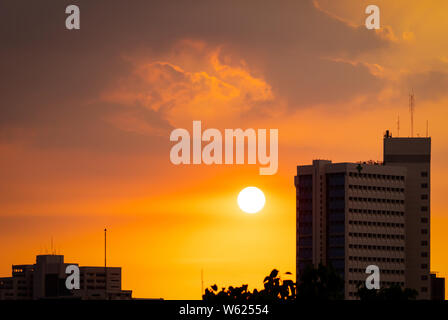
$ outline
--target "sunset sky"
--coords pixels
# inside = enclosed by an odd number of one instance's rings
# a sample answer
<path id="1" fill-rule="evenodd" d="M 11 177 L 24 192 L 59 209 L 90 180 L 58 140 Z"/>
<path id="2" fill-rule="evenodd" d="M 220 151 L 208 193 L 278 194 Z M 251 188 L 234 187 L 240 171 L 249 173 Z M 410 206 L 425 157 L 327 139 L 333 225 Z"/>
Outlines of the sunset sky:
<path id="1" fill-rule="evenodd" d="M 374 1 L 347 0 L 197 1 L 37 1 L 7 0 L 0 3 L 0 276 L 10 276 L 12 264 L 34 263 L 35 255 L 49 252 L 52 236 L 57 252 L 65 255 L 65 261 L 88 265 L 103 265 L 103 228 L 108 227 L 108 259 L 110 266 L 122 266 L 124 289 L 133 290 L 133 297 L 176 299 L 199 299 L 201 292 L 201 268 L 204 272 L 204 285 L 228 286 L 249 283 L 250 288 L 261 287 L 263 278 L 274 268 L 295 273 L 295 190 L 293 180 L 297 165 L 309 164 L 314 159 L 329 159 L 338 162 L 382 159 L 382 135 L 387 128 L 397 137 L 397 119 L 400 118 L 400 136 L 410 136 L 410 116 L 408 110 L 408 94 L 413 89 L 416 101 L 414 133 L 426 136 L 426 120 L 432 137 L 431 200 L 431 270 L 448 277 L 447 230 L 448 148 L 448 2 L 444 0 L 427 2 L 414 0 Z M 279 130 L 279 170 L 275 176 L 259 176 L 259 165 L 173 165 L 170 161 L 170 132 L 176 128 L 185 128 L 191 132 L 193 120 L 201 120 L 203 128 L 274 128 Z M 258 186 L 266 195 L 266 207 L 256 215 L 245 214 L 237 206 L 237 193 L 246 186 Z M 65 6 L 78 4 L 81 11 L 81 30 L 65 30 Z M 366 7 L 374 3 L 381 9 L 381 30 L 367 30 L 364 25 Z"/>

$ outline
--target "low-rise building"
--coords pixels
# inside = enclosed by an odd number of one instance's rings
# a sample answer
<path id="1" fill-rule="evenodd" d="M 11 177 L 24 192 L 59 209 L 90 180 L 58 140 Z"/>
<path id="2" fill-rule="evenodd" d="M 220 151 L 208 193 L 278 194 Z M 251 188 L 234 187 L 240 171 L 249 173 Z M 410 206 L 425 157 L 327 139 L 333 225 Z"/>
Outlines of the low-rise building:
<path id="1" fill-rule="evenodd" d="M 121 289 L 121 267 L 80 267 L 75 263 L 64 263 L 64 255 L 38 255 L 36 258 L 36 263 L 32 265 L 12 265 L 12 276 L 0 278 L 0 300 L 13 300 L 66 299 L 75 299 L 90 300 L 94 299 L 113 300 L 132 299 L 132 291 Z M 80 289 L 67 289 L 65 284 L 67 275 L 65 272 L 68 265 L 75 265 L 79 267 L 80 275 Z"/>

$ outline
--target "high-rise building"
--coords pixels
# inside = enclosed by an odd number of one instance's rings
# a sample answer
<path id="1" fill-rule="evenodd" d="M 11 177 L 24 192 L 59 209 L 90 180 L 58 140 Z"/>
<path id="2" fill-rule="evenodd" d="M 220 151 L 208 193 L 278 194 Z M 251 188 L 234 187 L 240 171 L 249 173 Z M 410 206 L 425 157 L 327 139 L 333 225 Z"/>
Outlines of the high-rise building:
<path id="1" fill-rule="evenodd" d="M 407 287 L 417 290 L 419 294 L 417 299 L 430 299 L 430 290 L 431 286 L 430 273 L 430 173 L 431 147 L 431 138 L 393 138 L 387 131 L 384 140 L 384 163 L 389 166 L 395 166 L 407 169 L 406 190 L 406 213 L 405 217 L 406 231 L 406 283 Z"/>
<path id="2" fill-rule="evenodd" d="M 372 163 L 335 163 L 325 160 L 315 160 L 312 165 L 298 166 L 295 181 L 297 201 L 297 270 L 298 283 L 306 265 L 331 264 L 344 279 L 344 294 L 346 299 L 355 299 L 358 285 L 366 281 L 366 266 L 375 265 L 380 268 L 380 283 L 381 287 L 393 285 L 405 286 L 405 204 L 406 168 Z"/>
<path id="3" fill-rule="evenodd" d="M 65 285 L 66 277 L 65 270 L 68 265 L 79 265 L 71 263 L 64 263 L 64 255 L 38 255 L 36 258 L 36 263 L 32 265 L 12 265 L 12 277 L 6 277 L 0 278 L 0 300 L 6 300 L 55 299 L 55 298 L 92 300 L 90 299 L 132 299 L 132 291 L 121 289 L 121 267 L 79 267 L 80 275 L 80 289 L 76 289 L 68 290 Z"/>

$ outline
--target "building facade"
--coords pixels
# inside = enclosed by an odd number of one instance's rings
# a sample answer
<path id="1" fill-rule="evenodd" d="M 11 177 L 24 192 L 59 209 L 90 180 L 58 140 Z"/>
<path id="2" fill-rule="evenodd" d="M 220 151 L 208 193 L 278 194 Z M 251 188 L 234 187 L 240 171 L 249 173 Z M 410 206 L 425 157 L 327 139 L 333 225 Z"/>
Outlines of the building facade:
<path id="1" fill-rule="evenodd" d="M 384 140 L 384 163 L 389 166 L 403 167 L 407 169 L 406 192 L 406 263 L 406 272 L 407 286 L 418 291 L 418 299 L 430 299 L 431 282 L 430 275 L 430 173 L 431 147 L 431 138 L 393 138 L 387 131 Z"/>
<path id="2" fill-rule="evenodd" d="M 298 282 L 305 268 L 310 264 L 316 266 L 320 263 L 333 266 L 344 279 L 344 295 L 346 299 L 355 299 L 358 284 L 365 282 L 367 265 L 377 265 L 380 270 L 380 286 L 396 285 L 405 286 L 405 194 L 406 168 L 372 164 L 350 163 L 335 163 L 325 160 L 315 160 L 312 165 L 298 166 L 295 181 L 297 201 L 297 271 Z"/>
<path id="3" fill-rule="evenodd" d="M 66 299 L 80 299 L 84 300 L 101 299 L 113 300 L 132 299 L 132 291 L 121 289 L 121 267 L 79 267 L 80 273 L 80 289 L 72 290 L 67 290 L 65 282 L 67 277 L 65 270 L 68 265 L 79 265 L 74 263 L 64 263 L 64 255 L 38 255 L 36 258 L 36 263 L 32 265 L 12 265 L 12 277 L 8 277 L 0 278 L 0 300 L 13 300 Z"/>

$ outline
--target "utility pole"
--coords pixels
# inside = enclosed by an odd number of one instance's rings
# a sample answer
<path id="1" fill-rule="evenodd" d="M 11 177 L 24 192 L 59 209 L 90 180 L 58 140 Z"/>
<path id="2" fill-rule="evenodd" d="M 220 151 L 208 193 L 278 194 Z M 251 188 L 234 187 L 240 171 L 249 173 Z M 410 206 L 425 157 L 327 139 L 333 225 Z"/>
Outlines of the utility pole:
<path id="1" fill-rule="evenodd" d="M 202 299 L 202 295 L 204 294 L 204 288 L 203 273 L 203 269 L 201 269 L 201 297 Z"/>
<path id="2" fill-rule="evenodd" d="M 413 127 L 414 123 L 414 117 L 415 101 L 413 89 L 409 96 L 409 105 L 411 125 L 411 137 L 413 137 L 414 129 Z"/>
<path id="3" fill-rule="evenodd" d="M 104 232 L 104 263 L 105 281 L 105 297 L 106 301 L 108 299 L 107 294 L 107 230 L 105 227 Z"/>

